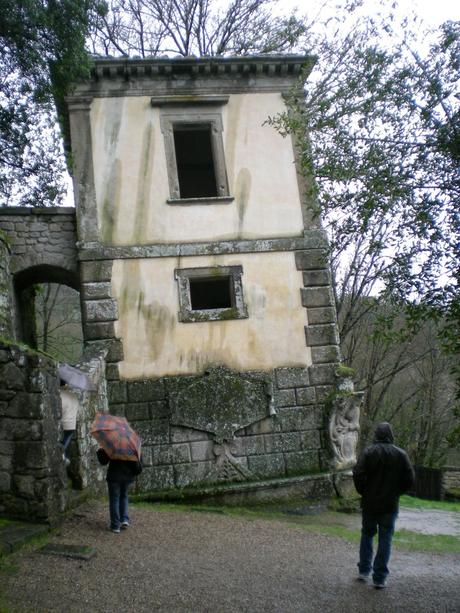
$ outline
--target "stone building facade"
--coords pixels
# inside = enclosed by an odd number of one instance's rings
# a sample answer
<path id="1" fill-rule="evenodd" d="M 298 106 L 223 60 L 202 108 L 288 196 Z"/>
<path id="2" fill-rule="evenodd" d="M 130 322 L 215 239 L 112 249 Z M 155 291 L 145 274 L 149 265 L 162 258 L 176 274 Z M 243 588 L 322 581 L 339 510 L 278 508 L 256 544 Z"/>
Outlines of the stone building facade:
<path id="1" fill-rule="evenodd" d="M 84 334 L 88 344 L 107 350 L 108 395 L 111 412 L 125 415 L 142 436 L 145 467 L 138 487 L 144 491 L 208 483 L 244 481 L 330 472 L 333 462 L 325 404 L 334 389 L 340 354 L 325 235 L 315 214 L 311 187 L 301 173 L 295 144 L 266 123 L 269 117 L 287 111 L 285 97 L 301 85 L 298 78 L 312 67 L 311 57 L 283 56 L 279 57 L 133 60 L 97 59 L 90 80 L 79 84 L 68 100 L 68 145 L 73 161 Z"/>
<path id="2" fill-rule="evenodd" d="M 288 110 L 285 97 L 293 92 L 301 96 L 300 74 L 305 77 L 313 63 L 309 56 L 274 56 L 247 58 L 195 58 L 132 60 L 96 59 L 90 79 L 77 85 L 68 100 L 68 114 L 64 121 L 67 152 L 71 154 L 76 209 L 4 209 L 0 211 L 0 431 L 0 513 L 51 521 L 70 505 L 76 493 L 69 490 L 58 443 L 60 406 L 56 363 L 16 344 L 21 339 L 34 346 L 30 286 L 46 282 L 63 283 L 80 291 L 86 355 L 83 365 L 99 388 L 97 393 L 83 392 L 70 472 L 74 487 L 84 493 L 99 490 L 103 477 L 94 463 L 95 449 L 88 428 L 97 410 L 126 416 L 142 438 L 144 469 L 136 484 L 138 493 L 202 486 L 215 491 L 223 486 L 250 490 L 312 496 L 331 495 L 347 485 L 344 471 L 353 463 L 359 427 L 359 400 L 340 366 L 339 340 L 328 259 L 328 245 L 311 197 L 313 187 L 301 172 L 295 142 L 280 135 L 266 120 Z"/>

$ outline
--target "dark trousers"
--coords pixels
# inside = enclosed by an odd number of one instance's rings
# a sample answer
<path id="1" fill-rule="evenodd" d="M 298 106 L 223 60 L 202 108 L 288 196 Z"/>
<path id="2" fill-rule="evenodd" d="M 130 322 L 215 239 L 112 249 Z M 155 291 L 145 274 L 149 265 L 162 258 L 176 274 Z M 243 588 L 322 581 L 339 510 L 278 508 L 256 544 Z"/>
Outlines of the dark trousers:
<path id="1" fill-rule="evenodd" d="M 119 529 L 122 523 L 129 522 L 128 507 L 128 491 L 130 482 L 124 481 L 107 481 L 109 497 L 110 527 L 112 530 Z"/>
<path id="2" fill-rule="evenodd" d="M 362 516 L 362 528 L 359 554 L 360 558 L 358 565 L 360 574 L 368 574 L 373 570 L 373 579 L 375 583 L 384 583 L 389 573 L 388 564 L 390 559 L 392 538 L 398 513 L 371 514 L 363 511 Z M 373 538 L 378 532 L 378 541 L 377 552 L 373 560 Z"/>
<path id="3" fill-rule="evenodd" d="M 64 454 L 67 458 L 67 449 L 73 437 L 75 430 L 64 430 L 63 433 L 63 437 L 61 443 L 63 448 Z"/>

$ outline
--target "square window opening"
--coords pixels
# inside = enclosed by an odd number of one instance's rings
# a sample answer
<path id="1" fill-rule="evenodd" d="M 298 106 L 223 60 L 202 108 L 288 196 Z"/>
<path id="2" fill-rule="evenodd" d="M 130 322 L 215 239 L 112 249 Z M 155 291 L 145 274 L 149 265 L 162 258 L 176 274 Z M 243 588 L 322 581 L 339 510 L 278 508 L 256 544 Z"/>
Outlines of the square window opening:
<path id="1" fill-rule="evenodd" d="M 218 196 L 216 172 L 212 144 L 211 124 L 180 124 L 173 127 L 175 153 L 180 195 L 181 198 L 193 198 L 214 197 Z"/>
<path id="2" fill-rule="evenodd" d="M 191 311 L 232 308 L 233 304 L 232 285 L 230 276 L 223 276 L 216 278 L 189 278 L 190 288 Z"/>

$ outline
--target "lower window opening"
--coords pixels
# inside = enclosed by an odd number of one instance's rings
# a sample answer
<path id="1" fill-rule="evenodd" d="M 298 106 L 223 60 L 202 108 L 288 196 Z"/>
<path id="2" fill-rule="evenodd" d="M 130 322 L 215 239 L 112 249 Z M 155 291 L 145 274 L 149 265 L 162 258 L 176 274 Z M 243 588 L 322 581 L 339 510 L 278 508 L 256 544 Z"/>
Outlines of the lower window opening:
<path id="1" fill-rule="evenodd" d="M 190 288 L 191 310 L 201 310 L 218 309 L 233 308 L 230 276 L 214 278 L 190 278 Z"/>

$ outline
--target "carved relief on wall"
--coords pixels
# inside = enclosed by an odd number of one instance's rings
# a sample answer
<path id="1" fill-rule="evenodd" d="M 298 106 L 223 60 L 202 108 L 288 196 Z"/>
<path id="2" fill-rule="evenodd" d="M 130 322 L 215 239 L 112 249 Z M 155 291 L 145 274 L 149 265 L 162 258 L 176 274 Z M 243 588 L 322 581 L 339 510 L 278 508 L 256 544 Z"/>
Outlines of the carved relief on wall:
<path id="1" fill-rule="evenodd" d="M 213 434 L 215 463 L 207 479 L 223 481 L 239 481 L 251 478 L 252 474 L 234 455 L 235 449 L 232 443 L 238 430 L 251 425 L 273 414 L 273 393 L 271 380 L 261 375 L 243 375 L 221 366 L 209 369 L 200 377 L 181 378 L 175 385 L 175 389 L 170 390 L 171 424 L 204 431 Z"/>

